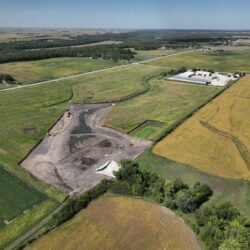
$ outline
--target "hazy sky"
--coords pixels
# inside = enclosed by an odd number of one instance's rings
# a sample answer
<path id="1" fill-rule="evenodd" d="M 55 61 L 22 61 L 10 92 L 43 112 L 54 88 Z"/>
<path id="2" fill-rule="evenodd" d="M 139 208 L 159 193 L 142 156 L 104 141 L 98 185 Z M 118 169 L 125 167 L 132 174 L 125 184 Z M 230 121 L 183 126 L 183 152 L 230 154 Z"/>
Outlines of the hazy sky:
<path id="1" fill-rule="evenodd" d="M 130 28 L 135 29 L 146 28 L 199 29 L 250 29 L 250 0 L 152 0 L 91 0 L 87 1 L 83 0 L 0 0 L 0 27 L 66 27 L 99 28 Z"/>

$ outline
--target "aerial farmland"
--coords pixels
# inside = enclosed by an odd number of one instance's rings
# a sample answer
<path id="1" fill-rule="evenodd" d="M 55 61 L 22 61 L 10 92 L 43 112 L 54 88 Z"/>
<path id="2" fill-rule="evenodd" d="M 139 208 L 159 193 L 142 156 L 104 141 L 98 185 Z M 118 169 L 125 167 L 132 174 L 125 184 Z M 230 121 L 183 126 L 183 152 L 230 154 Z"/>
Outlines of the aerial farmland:
<path id="1" fill-rule="evenodd" d="M 234 242 L 240 240 L 247 244 L 250 191 L 249 98 L 250 77 L 249 48 L 244 45 L 232 45 L 231 39 L 236 41 L 235 33 L 213 32 L 133 31 L 109 30 L 105 31 L 63 30 L 18 31 L 15 41 L 10 40 L 16 31 L 3 29 L 3 41 L 0 45 L 0 182 L 0 249 L 101 249 L 161 249 L 221 249 L 228 244 L 226 234 Z M 209 234 L 215 230 L 219 230 L 221 238 L 215 239 Z M 242 230 L 234 235 L 236 224 Z M 221 228 L 217 225 L 214 221 L 221 221 Z M 221 216 L 227 212 L 231 217 Z"/>

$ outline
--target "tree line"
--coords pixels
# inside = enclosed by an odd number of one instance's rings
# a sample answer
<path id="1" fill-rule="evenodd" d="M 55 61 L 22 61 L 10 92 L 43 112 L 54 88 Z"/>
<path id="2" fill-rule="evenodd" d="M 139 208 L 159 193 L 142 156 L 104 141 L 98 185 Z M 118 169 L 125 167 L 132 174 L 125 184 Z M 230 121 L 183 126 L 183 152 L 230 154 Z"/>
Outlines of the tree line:
<path id="1" fill-rule="evenodd" d="M 103 46 L 95 46 L 91 47 L 73 48 L 49 49 L 41 49 L 33 51 L 24 50 L 4 51 L 0 51 L 0 63 L 14 62 L 23 61 L 30 61 L 44 59 L 62 57 L 91 57 L 95 59 L 101 58 L 104 59 L 116 61 L 121 60 L 126 60 L 128 61 L 134 58 L 135 53 L 129 49 L 122 48 L 118 46 L 111 45 L 107 45 Z"/>

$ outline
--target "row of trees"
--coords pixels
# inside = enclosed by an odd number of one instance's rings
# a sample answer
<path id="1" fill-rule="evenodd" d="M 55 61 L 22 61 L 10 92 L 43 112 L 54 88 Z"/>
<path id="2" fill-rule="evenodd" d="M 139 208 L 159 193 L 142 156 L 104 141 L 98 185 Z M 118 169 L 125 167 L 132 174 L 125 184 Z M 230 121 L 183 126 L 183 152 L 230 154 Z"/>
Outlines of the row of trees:
<path id="1" fill-rule="evenodd" d="M 168 71 L 163 74 L 165 76 L 171 76 L 186 72 L 187 70 L 187 68 L 183 67 L 176 69 L 172 69 Z"/>
<path id="2" fill-rule="evenodd" d="M 43 59 L 61 57 L 86 57 L 101 58 L 115 61 L 122 60 L 130 60 L 134 58 L 135 51 L 134 53 L 129 49 L 125 49 L 118 46 L 110 46 L 107 45 L 103 46 L 86 47 L 78 48 L 74 48 L 52 49 L 44 49 L 32 51 L 25 50 L 5 51 L 0 51 L 0 63 L 12 62 L 17 61 L 27 61 Z"/>
<path id="3" fill-rule="evenodd" d="M 150 172 L 144 172 L 140 171 L 138 164 L 130 161 L 123 161 L 123 167 L 119 171 L 115 173 L 117 179 L 112 183 L 111 188 L 112 192 L 120 194 L 131 195 L 145 197 L 152 200 L 160 203 L 174 210 L 177 209 L 185 213 L 190 213 L 194 211 L 200 207 L 205 201 L 207 201 L 212 194 L 212 190 L 205 184 L 196 183 L 192 188 L 190 188 L 180 180 L 166 182 L 166 180 L 155 174 Z"/>

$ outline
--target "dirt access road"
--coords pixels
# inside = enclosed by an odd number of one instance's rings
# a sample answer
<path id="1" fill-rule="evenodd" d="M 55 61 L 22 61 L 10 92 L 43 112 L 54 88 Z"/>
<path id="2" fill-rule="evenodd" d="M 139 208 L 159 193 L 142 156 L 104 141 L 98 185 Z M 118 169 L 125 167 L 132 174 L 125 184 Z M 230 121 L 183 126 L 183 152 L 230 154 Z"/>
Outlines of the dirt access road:
<path id="1" fill-rule="evenodd" d="M 33 175 L 39 179 L 44 181 L 54 186 L 60 190 L 68 192 L 72 194 L 79 194 L 93 187 L 101 181 L 105 176 L 95 170 L 109 161 L 118 162 L 123 159 L 129 159 L 134 160 L 142 153 L 152 145 L 152 142 L 133 138 L 116 130 L 110 128 L 102 127 L 107 111 L 113 106 L 110 104 L 91 104 L 87 105 L 70 105 L 69 109 L 70 117 L 67 111 L 60 120 L 44 138 L 42 142 L 37 146 L 20 165 L 27 170 Z"/>

